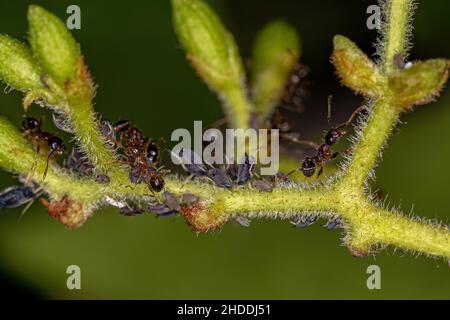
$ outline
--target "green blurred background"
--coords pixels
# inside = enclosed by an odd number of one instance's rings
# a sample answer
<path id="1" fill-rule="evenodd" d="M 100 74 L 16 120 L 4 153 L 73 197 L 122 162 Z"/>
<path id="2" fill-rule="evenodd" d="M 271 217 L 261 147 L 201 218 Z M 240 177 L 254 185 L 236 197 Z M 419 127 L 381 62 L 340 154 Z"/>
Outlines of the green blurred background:
<path id="1" fill-rule="evenodd" d="M 47 216 L 42 206 L 36 204 L 19 220 L 21 209 L 0 212 L 0 282 L 2 293 L 11 297 L 128 299 L 211 298 L 297 299 L 302 298 L 403 298 L 450 299 L 450 270 L 444 261 L 417 257 L 388 249 L 374 258 L 354 259 L 340 243 L 340 231 L 329 232 L 318 225 L 305 229 L 294 229 L 287 222 L 255 220 L 249 229 L 230 222 L 220 233 L 196 236 L 180 218 L 156 219 L 149 214 L 131 218 L 120 215 L 115 209 L 101 210 L 79 230 L 68 230 Z M 82 29 L 74 32 L 99 87 L 95 107 L 107 120 L 129 119 L 151 136 L 168 136 L 174 128 L 192 128 L 194 119 L 210 123 L 221 117 L 220 105 L 188 65 L 173 33 L 171 23 L 170 2 L 166 0 L 138 1 L 48 1 L 0 0 L 0 31 L 25 40 L 27 31 L 26 12 L 29 3 L 39 4 L 65 19 L 68 4 L 79 4 L 82 12 Z M 311 66 L 311 95 L 302 114 L 289 116 L 306 138 L 318 139 L 326 124 L 326 95 L 335 95 L 335 120 L 344 120 L 360 101 L 336 81 L 329 59 L 333 35 L 341 32 L 355 41 L 367 52 L 372 54 L 377 33 L 366 28 L 366 8 L 377 1 L 224 0 L 211 2 L 235 35 L 243 55 L 248 57 L 254 35 L 261 26 L 273 18 L 284 18 L 297 27 L 302 36 L 303 50 L 302 63 Z M 437 103 L 418 108 L 415 112 L 403 117 L 377 170 L 379 192 L 408 213 L 414 204 L 414 212 L 424 217 L 450 222 L 449 196 L 450 118 L 450 93 L 447 89 Z M 416 17 L 413 58 L 450 57 L 449 25 L 450 1 L 421 1 Z M 1 113 L 19 125 L 22 115 L 20 93 L 0 94 Z M 382 290 L 369 291 L 366 286 L 366 268 L 372 264 L 380 265 L 382 273 Z M 66 289 L 66 267 L 72 264 L 80 265 L 82 274 L 81 291 Z M 4 188 L 15 182 L 9 174 L 0 173 L 0 187 Z M 32 113 L 50 115 L 35 106 Z"/>

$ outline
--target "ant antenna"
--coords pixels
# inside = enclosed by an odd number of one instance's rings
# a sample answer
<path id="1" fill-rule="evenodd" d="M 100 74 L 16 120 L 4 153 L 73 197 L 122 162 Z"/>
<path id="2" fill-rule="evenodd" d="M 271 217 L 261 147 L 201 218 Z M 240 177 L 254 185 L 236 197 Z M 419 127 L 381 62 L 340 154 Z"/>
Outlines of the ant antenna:
<path id="1" fill-rule="evenodd" d="M 46 176 L 48 171 L 49 161 L 52 155 L 54 154 L 55 150 L 52 150 L 48 156 L 47 158 L 45 170 L 43 176 L 43 180 L 45 180 Z"/>
<path id="2" fill-rule="evenodd" d="M 305 140 L 301 140 L 295 137 L 290 136 L 286 135 L 281 136 L 291 142 L 304 145 L 309 146 L 314 149 L 318 149 L 319 147 L 320 146 L 316 143 L 312 141 Z"/>
<path id="3" fill-rule="evenodd" d="M 329 94 L 327 104 L 328 110 L 327 119 L 330 126 L 334 128 L 334 126 L 332 122 L 332 102 L 333 96 Z"/>

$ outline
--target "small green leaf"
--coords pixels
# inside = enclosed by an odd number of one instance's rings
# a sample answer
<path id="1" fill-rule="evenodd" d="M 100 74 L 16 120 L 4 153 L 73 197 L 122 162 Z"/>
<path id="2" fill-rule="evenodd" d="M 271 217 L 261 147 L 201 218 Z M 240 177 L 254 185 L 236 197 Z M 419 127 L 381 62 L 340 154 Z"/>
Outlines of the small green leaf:
<path id="1" fill-rule="evenodd" d="M 42 69 L 52 77 L 60 84 L 64 84 L 65 81 L 76 76 L 78 62 L 80 55 L 78 45 L 67 29 L 65 25 L 59 18 L 37 5 L 30 5 L 28 12 L 29 28 L 30 26 L 29 34 L 31 46 L 36 57 L 41 65 Z"/>
<path id="2" fill-rule="evenodd" d="M 449 61 L 446 59 L 432 59 L 421 62 L 416 62 L 409 68 L 399 70 L 389 77 L 389 86 L 394 96 L 393 99 L 402 108 L 408 109 L 416 105 L 425 104 L 433 101 L 443 88 L 449 76 Z"/>
<path id="3" fill-rule="evenodd" d="M 369 97 L 377 97 L 382 94 L 384 86 L 383 78 L 378 68 L 373 61 L 369 59 L 365 53 L 360 50 L 356 44 L 344 36 L 336 35 L 334 38 L 334 49 L 331 60 L 335 67 L 338 75 L 344 85 L 348 87 L 357 93 Z"/>
<path id="4" fill-rule="evenodd" d="M 231 34 L 227 31 L 218 17 L 204 1 L 198 0 L 172 0 L 174 27 L 181 43 L 187 52 L 187 56 L 199 74 L 212 90 L 219 91 L 231 85 L 242 82 L 244 77 L 243 66 L 234 40 Z"/>
<path id="5" fill-rule="evenodd" d="M 299 37 L 295 29 L 290 25 L 283 21 L 274 21 L 267 24 L 260 32 L 256 38 L 253 49 L 253 55 L 251 69 L 252 94 L 254 101 L 255 111 L 264 117 L 271 113 L 274 107 L 279 101 L 282 95 L 290 74 L 300 58 L 300 42 Z"/>
<path id="6" fill-rule="evenodd" d="M 9 86 L 22 91 L 28 91 L 34 89 L 42 88 L 39 69 L 33 58 L 29 48 L 24 44 L 6 35 L 0 34 L 0 79 L 6 82 Z"/>

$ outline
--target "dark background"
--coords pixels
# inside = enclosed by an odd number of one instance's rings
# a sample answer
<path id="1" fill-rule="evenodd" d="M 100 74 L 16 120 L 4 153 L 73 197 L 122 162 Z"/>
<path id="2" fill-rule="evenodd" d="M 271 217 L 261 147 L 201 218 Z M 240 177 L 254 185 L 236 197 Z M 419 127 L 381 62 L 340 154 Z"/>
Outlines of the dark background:
<path id="1" fill-rule="evenodd" d="M 354 259 L 340 243 L 340 231 L 328 232 L 318 224 L 305 230 L 292 228 L 287 222 L 255 220 L 248 230 L 230 222 L 220 233 L 197 236 L 178 218 L 164 220 L 148 215 L 132 218 L 122 216 L 114 209 L 101 210 L 79 230 L 68 230 L 47 216 L 42 206 L 36 204 L 19 220 L 21 209 L 0 212 L 0 282 L 3 295 L 48 298 L 182 298 L 262 298 L 285 299 L 308 298 L 441 298 L 450 299 L 450 271 L 445 262 L 387 250 L 373 258 Z M 65 20 L 68 4 L 79 4 L 82 12 L 82 29 L 74 32 L 99 87 L 95 109 L 109 120 L 129 119 L 151 136 L 167 136 L 176 128 L 192 128 L 194 119 L 210 123 L 221 117 L 221 108 L 215 97 L 197 77 L 187 62 L 172 30 L 169 1 L 12 1 L 0 0 L 0 32 L 25 40 L 27 30 L 26 11 L 29 3 L 38 3 Z M 289 1 L 226 0 L 209 1 L 217 10 L 227 26 L 235 35 L 243 56 L 248 57 L 255 32 L 270 20 L 281 17 L 295 25 L 301 34 L 303 50 L 301 62 L 311 67 L 311 95 L 302 114 L 292 114 L 290 118 L 306 138 L 317 139 L 326 127 L 326 96 L 334 94 L 336 123 L 345 120 L 360 101 L 336 81 L 329 59 L 333 35 L 340 33 L 352 39 L 370 55 L 377 33 L 366 28 L 366 8 L 377 1 Z M 449 91 L 445 91 L 438 103 L 420 107 L 413 113 L 402 117 L 404 123 L 398 126 L 377 172 L 379 192 L 408 213 L 414 204 L 414 212 L 425 217 L 449 222 L 449 209 L 450 103 Z M 449 1 L 421 1 L 416 16 L 412 59 L 450 56 Z M 19 125 L 22 115 L 20 93 L 0 94 L 0 112 Z M 80 265 L 82 274 L 82 291 L 69 291 L 66 287 L 66 267 L 72 264 Z M 366 288 L 366 268 L 372 264 L 380 265 L 382 272 L 382 290 L 372 292 Z M 0 188 L 15 183 L 11 175 L 1 173 Z M 31 113 L 50 115 L 43 110 L 33 107 Z"/>

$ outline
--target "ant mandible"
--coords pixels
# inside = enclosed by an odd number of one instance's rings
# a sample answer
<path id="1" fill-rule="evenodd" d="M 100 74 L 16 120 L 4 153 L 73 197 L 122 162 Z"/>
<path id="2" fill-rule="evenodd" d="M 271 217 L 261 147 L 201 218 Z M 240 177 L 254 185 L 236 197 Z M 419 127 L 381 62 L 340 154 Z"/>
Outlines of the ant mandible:
<path id="1" fill-rule="evenodd" d="M 48 167 L 50 159 L 55 155 L 61 155 L 66 152 L 66 148 L 62 140 L 56 136 L 44 131 L 42 131 L 41 127 L 43 122 L 32 117 L 28 117 L 23 120 L 22 125 L 24 135 L 28 137 L 33 143 L 36 147 L 37 156 L 39 155 L 40 149 L 41 147 L 46 146 L 50 151 L 49 155 L 48 155 L 44 172 L 43 179 L 45 179 L 48 171 Z M 31 171 L 32 172 L 34 171 L 37 165 L 38 157 L 36 159 Z"/>
<path id="2" fill-rule="evenodd" d="M 331 112 L 331 106 L 332 98 L 331 94 L 328 98 L 328 113 L 327 118 L 328 122 L 331 126 L 331 129 L 327 131 L 324 137 L 324 143 L 320 145 L 313 142 L 297 140 L 296 142 L 312 146 L 315 150 L 315 154 L 312 156 L 307 156 L 303 161 L 300 170 L 304 176 L 309 177 L 313 176 L 318 166 L 320 168 L 317 177 L 319 177 L 323 172 L 324 167 L 327 162 L 336 158 L 341 152 L 332 152 L 331 147 L 338 143 L 342 137 L 348 134 L 348 132 L 345 128 L 349 125 L 360 112 L 364 110 L 364 106 L 360 106 L 355 110 L 347 121 L 337 126 L 332 125 Z M 289 175 L 298 170 L 293 170 L 287 175 Z"/>

